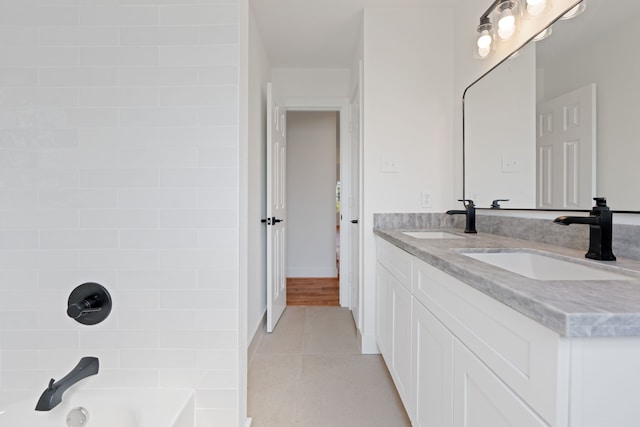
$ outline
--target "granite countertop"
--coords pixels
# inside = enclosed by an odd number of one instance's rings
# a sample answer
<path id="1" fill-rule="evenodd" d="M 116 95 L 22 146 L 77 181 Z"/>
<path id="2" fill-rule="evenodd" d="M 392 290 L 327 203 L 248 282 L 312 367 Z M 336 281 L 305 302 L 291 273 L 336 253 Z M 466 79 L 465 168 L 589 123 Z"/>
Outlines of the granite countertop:
<path id="1" fill-rule="evenodd" d="M 585 252 L 518 239 L 483 233 L 465 234 L 458 229 L 431 229 L 427 231 L 446 231 L 466 237 L 459 239 L 419 239 L 408 236 L 402 231 L 425 231 L 425 229 L 383 229 L 375 228 L 374 233 L 389 242 L 489 296 L 501 302 L 563 336 L 580 337 L 640 336 L 640 261 L 622 259 L 612 262 L 595 261 L 583 258 Z M 488 252 L 497 249 L 526 249 L 532 251 L 542 251 L 555 257 L 624 274 L 631 280 L 537 280 L 528 278 L 463 255 L 460 251 Z"/>

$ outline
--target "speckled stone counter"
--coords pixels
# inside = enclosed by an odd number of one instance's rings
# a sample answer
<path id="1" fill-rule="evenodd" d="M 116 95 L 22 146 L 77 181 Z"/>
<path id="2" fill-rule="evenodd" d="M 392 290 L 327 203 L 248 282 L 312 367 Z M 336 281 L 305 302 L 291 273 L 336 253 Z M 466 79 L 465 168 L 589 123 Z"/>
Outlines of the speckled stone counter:
<path id="1" fill-rule="evenodd" d="M 490 234 L 465 235 L 459 229 L 445 228 L 431 228 L 432 231 L 448 231 L 465 237 L 460 239 L 417 239 L 402 233 L 402 231 L 420 231 L 414 228 L 392 229 L 375 228 L 375 234 L 422 260 L 564 336 L 575 337 L 640 336 L 640 261 L 623 259 L 613 262 L 602 262 L 585 259 L 583 251 Z M 459 250 L 488 251 L 498 249 L 528 249 L 552 254 L 556 257 L 617 272 L 629 276 L 630 280 L 579 281 L 567 280 L 548 281 L 531 279 L 465 256 Z"/>

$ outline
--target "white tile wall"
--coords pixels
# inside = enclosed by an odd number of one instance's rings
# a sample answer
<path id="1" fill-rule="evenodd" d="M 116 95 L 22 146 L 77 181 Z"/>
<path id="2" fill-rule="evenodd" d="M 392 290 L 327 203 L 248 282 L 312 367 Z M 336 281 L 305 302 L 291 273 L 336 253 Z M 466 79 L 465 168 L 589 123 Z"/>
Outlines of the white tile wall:
<path id="1" fill-rule="evenodd" d="M 121 45 L 159 46 L 163 45 L 190 45 L 198 43 L 198 26 L 169 26 L 165 27 L 151 26 L 146 27 L 121 27 L 120 32 L 120 41 Z"/>
<path id="2" fill-rule="evenodd" d="M 95 355 L 101 358 L 101 373 L 86 382 L 92 387 L 184 387 L 196 389 L 197 427 L 236 425 L 238 382 L 238 64 L 238 2 L 229 0 L 0 0 L 0 395 L 4 397 L 44 388 L 49 378 L 63 376 L 83 355 Z M 110 318 L 93 328 L 81 325 L 65 316 L 68 294 L 78 283 L 97 281 L 109 288 L 114 304 Z"/>

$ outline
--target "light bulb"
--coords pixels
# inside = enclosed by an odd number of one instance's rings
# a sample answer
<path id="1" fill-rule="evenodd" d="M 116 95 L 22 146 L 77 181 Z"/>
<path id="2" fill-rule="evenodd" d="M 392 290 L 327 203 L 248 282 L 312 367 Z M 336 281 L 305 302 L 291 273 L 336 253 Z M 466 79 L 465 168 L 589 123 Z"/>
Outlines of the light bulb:
<path id="1" fill-rule="evenodd" d="M 478 47 L 478 51 L 477 51 L 480 58 L 484 59 L 485 58 L 489 55 L 491 48 L 490 50 L 490 47 L 481 48 L 483 47 Z"/>
<path id="2" fill-rule="evenodd" d="M 501 39 L 505 40 L 509 38 L 514 34 L 515 30 L 515 17 L 512 10 L 513 4 L 509 1 L 504 1 L 499 7 L 498 31 L 498 35 Z"/>
<path id="3" fill-rule="evenodd" d="M 492 32 L 492 25 L 488 19 L 484 20 L 483 19 L 477 29 L 478 34 L 477 43 L 477 51 L 480 58 L 486 58 L 490 54 L 491 50 L 491 46 L 493 41 Z"/>
<path id="4" fill-rule="evenodd" d="M 492 42 L 492 38 L 488 31 L 483 31 L 478 38 L 477 43 L 478 48 L 482 49 L 486 49 L 490 48 Z"/>
<path id="5" fill-rule="evenodd" d="M 527 11 L 529 15 L 536 16 L 540 15 L 545 9 L 547 1 L 548 0 L 527 0 Z"/>
<path id="6" fill-rule="evenodd" d="M 515 30 L 515 17 L 510 13 L 503 15 L 500 19 L 498 23 L 498 35 L 501 39 L 505 40 L 509 38 L 514 34 Z"/>
<path id="7" fill-rule="evenodd" d="M 566 20 L 571 19 L 577 16 L 583 12 L 586 8 L 586 5 L 584 1 L 582 1 L 567 12 L 559 19 L 564 20 Z"/>

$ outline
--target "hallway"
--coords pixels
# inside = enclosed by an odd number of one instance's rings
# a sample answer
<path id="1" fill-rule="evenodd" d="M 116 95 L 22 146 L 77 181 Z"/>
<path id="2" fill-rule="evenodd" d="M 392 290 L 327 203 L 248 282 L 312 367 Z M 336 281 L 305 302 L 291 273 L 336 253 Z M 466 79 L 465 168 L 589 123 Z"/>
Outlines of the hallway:
<path id="1" fill-rule="evenodd" d="M 274 333 L 262 335 L 249 365 L 249 376 L 248 413 L 253 419 L 251 427 L 402 427 L 410 424 L 381 355 L 359 355 L 353 321 L 349 310 L 337 307 L 287 307 Z"/>

